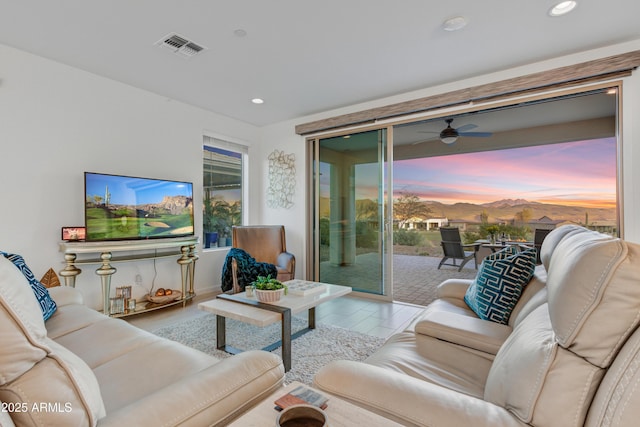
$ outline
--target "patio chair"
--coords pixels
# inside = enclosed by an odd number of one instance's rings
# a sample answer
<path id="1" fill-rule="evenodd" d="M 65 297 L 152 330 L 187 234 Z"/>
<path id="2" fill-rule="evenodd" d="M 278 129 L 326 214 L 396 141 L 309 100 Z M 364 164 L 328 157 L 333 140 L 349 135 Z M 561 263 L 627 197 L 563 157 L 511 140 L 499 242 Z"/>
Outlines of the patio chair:
<path id="1" fill-rule="evenodd" d="M 476 243 L 472 244 L 462 244 L 459 229 L 456 227 L 441 227 L 440 230 L 442 247 L 444 256 L 440 262 L 438 268 L 439 269 L 444 265 L 449 265 L 457 267 L 459 272 L 467 262 L 473 259 L 476 270 L 477 268 L 477 261 L 476 254 L 479 250 L 480 244 Z M 461 264 L 459 265 L 455 263 L 457 259 L 461 260 Z M 447 259 L 452 259 L 452 263 L 446 263 Z M 473 249 L 471 251 L 467 250 L 469 248 Z"/>
<path id="2" fill-rule="evenodd" d="M 534 247 L 536 248 L 537 252 L 537 264 L 541 264 L 540 253 L 541 247 L 544 240 L 548 233 L 553 230 L 547 229 L 535 229 L 534 234 Z"/>

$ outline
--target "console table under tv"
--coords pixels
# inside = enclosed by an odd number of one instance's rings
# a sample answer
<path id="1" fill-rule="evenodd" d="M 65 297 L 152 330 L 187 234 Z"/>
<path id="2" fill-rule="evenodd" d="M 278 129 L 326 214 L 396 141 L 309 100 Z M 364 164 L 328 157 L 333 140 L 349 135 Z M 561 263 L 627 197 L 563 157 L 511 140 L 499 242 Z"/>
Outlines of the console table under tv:
<path id="1" fill-rule="evenodd" d="M 125 313 L 112 315 L 118 317 L 136 314 L 178 304 L 186 305 L 186 302 L 195 296 L 194 287 L 195 264 L 198 257 L 195 252 L 198 237 L 191 237 L 99 242 L 86 242 L 82 241 L 60 242 L 59 250 L 64 253 L 66 266 L 59 273 L 64 279 L 66 286 L 75 287 L 75 278 L 82 272 L 78 265 L 100 264 L 95 273 L 100 277 L 102 286 L 103 312 L 109 316 L 109 306 L 111 282 L 111 277 L 117 270 L 111 263 L 126 262 L 179 256 L 176 262 L 180 265 L 182 297 L 174 301 L 160 305 L 151 304 L 151 307 L 132 310 Z M 101 257 L 78 258 L 78 255 L 90 255 L 99 253 Z M 126 252 L 126 254 L 113 256 L 113 252 Z"/>

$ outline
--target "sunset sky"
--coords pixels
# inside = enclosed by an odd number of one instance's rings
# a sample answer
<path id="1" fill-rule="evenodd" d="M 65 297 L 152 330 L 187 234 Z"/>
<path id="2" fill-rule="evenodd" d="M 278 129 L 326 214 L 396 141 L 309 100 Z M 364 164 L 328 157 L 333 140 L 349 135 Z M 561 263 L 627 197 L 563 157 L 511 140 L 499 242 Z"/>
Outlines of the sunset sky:
<path id="1" fill-rule="evenodd" d="M 418 194 L 422 200 L 435 200 L 445 203 L 467 202 L 477 204 L 510 198 L 557 204 L 596 207 L 614 207 L 616 202 L 616 143 L 614 138 L 574 142 L 541 146 L 410 160 L 394 162 L 394 195 L 401 192 Z"/>
<path id="2" fill-rule="evenodd" d="M 590 207 L 616 207 L 616 144 L 615 137 L 597 140 L 582 141 L 513 149 L 399 161 L 394 162 L 394 198 L 403 193 L 415 193 L 423 200 L 433 200 L 449 204 L 464 202 L 478 204 L 505 199 L 522 199 L 544 203 Z M 375 183 L 371 181 L 375 173 L 375 165 L 359 165 L 356 170 L 357 198 L 376 198 Z M 322 177 L 321 190 L 327 195 L 327 174 Z"/>

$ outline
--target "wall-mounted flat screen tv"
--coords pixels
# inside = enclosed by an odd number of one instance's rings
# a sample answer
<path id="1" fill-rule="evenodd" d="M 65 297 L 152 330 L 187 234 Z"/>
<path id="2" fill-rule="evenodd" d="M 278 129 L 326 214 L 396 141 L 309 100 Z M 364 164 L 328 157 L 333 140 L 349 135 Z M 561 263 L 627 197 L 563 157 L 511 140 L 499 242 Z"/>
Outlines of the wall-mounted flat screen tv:
<path id="1" fill-rule="evenodd" d="M 194 235 L 193 196 L 193 183 L 185 182 L 85 172 L 85 224 L 87 241 L 123 240 L 179 237 Z"/>

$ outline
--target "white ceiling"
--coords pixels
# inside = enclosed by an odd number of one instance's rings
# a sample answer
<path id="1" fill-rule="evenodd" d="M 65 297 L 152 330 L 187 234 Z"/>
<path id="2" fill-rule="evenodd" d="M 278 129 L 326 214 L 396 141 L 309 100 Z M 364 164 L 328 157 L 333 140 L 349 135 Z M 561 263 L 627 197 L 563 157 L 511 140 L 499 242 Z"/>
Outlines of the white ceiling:
<path id="1" fill-rule="evenodd" d="M 640 38 L 640 2 L 633 0 L 580 0 L 577 9 L 565 17 L 553 18 L 546 16 L 553 0 L 450 0 L 446 1 L 410 0 L 184 0 L 180 1 L 154 0 L 0 0 L 0 43 L 17 48 L 224 115 L 260 126 L 353 104 L 526 64 L 575 52 Z M 208 48 L 202 54 L 191 58 L 180 57 L 154 44 L 172 31 Z M 459 32 L 442 31 L 443 20 L 459 15 L 467 17 L 469 24 Z M 253 105 L 250 100 L 256 97 L 264 98 L 265 104 Z M 233 32 L 239 29 L 246 31 L 246 36 L 238 37 Z"/>

